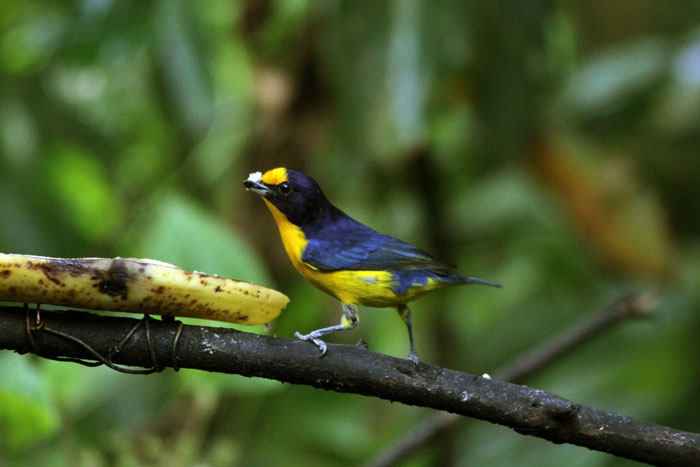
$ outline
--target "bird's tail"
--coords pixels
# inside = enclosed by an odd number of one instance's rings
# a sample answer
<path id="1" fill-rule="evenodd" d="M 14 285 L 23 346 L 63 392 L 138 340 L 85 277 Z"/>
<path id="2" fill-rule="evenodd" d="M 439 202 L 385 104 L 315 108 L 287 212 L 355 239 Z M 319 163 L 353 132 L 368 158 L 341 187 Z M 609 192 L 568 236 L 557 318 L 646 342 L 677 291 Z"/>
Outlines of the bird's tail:
<path id="1" fill-rule="evenodd" d="M 473 277 L 469 277 L 457 275 L 452 275 L 441 278 L 441 282 L 457 285 L 458 284 L 479 284 L 499 288 L 503 285 L 496 283 L 492 282 L 482 279 Z"/>

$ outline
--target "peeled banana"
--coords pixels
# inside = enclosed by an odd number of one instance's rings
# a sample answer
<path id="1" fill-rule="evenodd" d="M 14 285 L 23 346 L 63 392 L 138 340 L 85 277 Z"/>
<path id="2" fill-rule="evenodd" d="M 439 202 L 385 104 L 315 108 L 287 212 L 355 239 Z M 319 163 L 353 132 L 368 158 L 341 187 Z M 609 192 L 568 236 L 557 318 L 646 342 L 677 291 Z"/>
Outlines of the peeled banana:
<path id="1" fill-rule="evenodd" d="M 80 258 L 70 259 L 0 253 L 0 301 L 11 301 L 57 305 L 89 309 L 208 319 L 250 325 L 266 323 L 277 317 L 287 305 L 289 298 L 280 292 L 250 283 L 181 269 L 171 264 L 149 259 L 121 258 Z"/>

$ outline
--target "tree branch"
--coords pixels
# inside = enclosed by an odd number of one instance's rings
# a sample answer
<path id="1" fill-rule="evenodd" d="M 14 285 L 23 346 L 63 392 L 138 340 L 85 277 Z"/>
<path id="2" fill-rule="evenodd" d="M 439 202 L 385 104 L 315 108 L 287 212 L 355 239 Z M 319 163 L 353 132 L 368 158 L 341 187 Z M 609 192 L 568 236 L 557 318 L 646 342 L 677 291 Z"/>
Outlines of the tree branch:
<path id="1" fill-rule="evenodd" d="M 421 363 L 417 369 L 409 361 L 375 353 L 357 346 L 329 345 L 328 355 L 319 360 L 317 348 L 307 342 L 245 333 L 230 329 L 187 325 L 183 329 L 177 343 L 177 359 L 180 367 L 261 377 L 341 392 L 361 394 L 417 406 L 434 408 L 507 426 L 522 434 L 536 436 L 557 443 L 569 443 L 648 463 L 670 465 L 700 465 L 700 435 L 652 424 L 614 413 L 578 404 L 546 392 Z M 134 326 L 136 320 L 129 318 L 97 316 L 85 312 L 65 311 L 41 311 L 44 328 L 31 333 L 36 346 L 44 356 L 94 359 L 94 355 L 76 342 L 57 335 L 53 331 L 68 334 L 85 343 L 102 355 L 106 355 Z M 162 366 L 172 366 L 173 341 L 178 328 L 177 324 L 152 320 L 149 325 L 151 350 L 147 344 L 145 329 L 139 328 L 111 360 L 116 363 L 146 367 L 152 365 L 151 352 Z M 0 307 L 0 348 L 25 353 L 32 351 L 25 310 L 17 307 Z"/>
<path id="2" fill-rule="evenodd" d="M 494 379 L 511 382 L 519 382 L 566 355 L 575 348 L 593 339 L 622 321 L 632 318 L 648 317 L 653 299 L 650 293 L 630 295 L 619 300 L 577 323 L 500 369 L 494 372 Z M 449 429 L 464 419 L 452 413 L 440 412 L 411 430 L 365 465 L 369 467 L 387 467 L 398 464 L 402 460 L 426 446 L 433 440 L 438 438 Z"/>

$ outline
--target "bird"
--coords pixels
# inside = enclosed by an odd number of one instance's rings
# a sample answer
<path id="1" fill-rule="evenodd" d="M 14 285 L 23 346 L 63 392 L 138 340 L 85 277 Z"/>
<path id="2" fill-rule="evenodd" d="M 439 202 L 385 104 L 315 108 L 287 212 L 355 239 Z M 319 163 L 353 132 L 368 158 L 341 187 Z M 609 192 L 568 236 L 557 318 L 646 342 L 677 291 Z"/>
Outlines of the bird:
<path id="1" fill-rule="evenodd" d="M 429 292 L 443 287 L 466 284 L 479 284 L 501 288 L 500 284 L 481 279 L 448 273 L 455 265 L 439 260 L 415 246 L 379 232 L 348 216 L 329 201 L 318 183 L 305 173 L 281 166 L 265 172 L 253 172 L 243 183 L 245 189 L 261 196 L 277 224 L 284 248 L 293 265 L 302 276 L 320 290 L 338 299 L 343 304 L 340 324 L 315 330 L 307 334 L 295 333 L 295 337 L 315 344 L 320 351 L 320 357 L 326 354 L 327 346 L 322 337 L 337 331 L 354 329 L 358 323 L 358 306 L 396 308 L 408 331 L 410 350 L 407 358 L 417 366 L 419 361 L 413 339 L 412 314 L 407 304 Z"/>

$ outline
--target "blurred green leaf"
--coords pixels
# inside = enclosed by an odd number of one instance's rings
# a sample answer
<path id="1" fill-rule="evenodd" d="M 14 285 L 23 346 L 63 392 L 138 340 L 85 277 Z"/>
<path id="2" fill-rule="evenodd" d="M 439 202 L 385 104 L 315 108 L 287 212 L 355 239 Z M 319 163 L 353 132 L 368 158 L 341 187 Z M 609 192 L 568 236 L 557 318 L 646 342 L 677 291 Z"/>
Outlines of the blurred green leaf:
<path id="1" fill-rule="evenodd" d="M 0 355 L 0 374 L 4 375 L 0 380 L 0 461 L 2 461 L 2 453 L 15 453 L 30 446 L 56 432 L 60 425 L 59 415 L 51 403 L 50 386 L 46 385 L 43 377 L 31 363 L 27 357 L 18 358 L 14 355 L 7 353 Z"/>
<path id="2" fill-rule="evenodd" d="M 121 224 L 123 217 L 123 210 L 121 202 L 114 191 L 110 190 L 109 183 L 105 169 L 94 156 L 84 149 L 67 143 L 59 143 L 53 149 L 53 154 L 46 167 L 47 176 L 59 204 L 58 209 L 63 210 L 81 235 L 89 241 L 104 241 L 115 233 L 115 228 Z"/>
<path id="3" fill-rule="evenodd" d="M 213 58 L 212 70 L 217 92 L 214 97 L 217 103 L 214 108 L 213 119 L 206 133 L 194 149 L 188 162 L 187 168 L 191 167 L 196 171 L 198 178 L 208 185 L 220 180 L 227 170 L 237 160 L 234 156 L 243 150 L 251 130 L 248 124 L 254 110 L 254 99 L 255 87 L 252 64 L 241 41 L 229 41 L 222 44 Z"/>
<path id="4" fill-rule="evenodd" d="M 221 393 L 234 394 L 239 396 L 252 395 L 261 396 L 265 394 L 279 392 L 283 390 L 283 384 L 277 381 L 267 379 L 246 377 L 238 375 L 220 374 L 197 371 L 182 373 L 179 383 L 183 390 L 195 393 L 208 391 L 213 395 Z"/>
<path id="5" fill-rule="evenodd" d="M 3 123 L 0 127 L 0 145 L 3 147 L 1 153 L 7 161 L 9 167 L 21 169 L 27 166 L 33 161 L 37 154 L 38 147 L 36 122 L 24 103 L 17 99 L 4 99 L 0 105 L 0 119 Z"/>
<path id="6" fill-rule="evenodd" d="M 157 0 L 155 4 L 154 21 L 154 35 L 157 41 L 159 61 L 164 70 L 163 76 L 168 87 L 169 97 L 178 120 L 183 129 L 193 139 L 200 137 L 211 122 L 213 107 L 211 91 L 202 60 L 201 44 L 197 35 L 193 34 L 197 26 L 196 18 L 189 14 L 191 6 L 189 2 L 178 0 Z"/>
<path id="7" fill-rule="evenodd" d="M 272 282 L 261 262 L 256 251 L 232 228 L 226 226 L 195 203 L 174 192 L 169 192 L 157 196 L 145 227 L 131 245 L 124 245 L 130 256 L 156 259 L 174 264 L 188 270 L 194 270 L 269 286 Z"/>
<path id="8" fill-rule="evenodd" d="M 595 55 L 582 65 L 573 76 L 564 92 L 563 103 L 571 111 L 575 113 L 589 114 L 597 112 L 606 113 L 621 107 L 657 82 L 666 71 L 668 64 L 667 46 L 661 40 L 645 38 L 639 41 Z"/>
<path id="9" fill-rule="evenodd" d="M 35 71 L 46 64 L 46 62 L 61 44 L 64 33 L 68 27 L 69 19 L 65 11 L 58 8 L 47 8 L 42 9 L 35 9 L 35 15 L 25 17 L 14 23 L 0 35 L 0 68 L 11 73 L 29 73 Z"/>
<path id="10" fill-rule="evenodd" d="M 50 387 L 50 398 L 63 413 L 70 413 L 77 417 L 83 417 L 101 408 L 111 398 L 109 388 L 114 387 L 119 379 L 119 374 L 105 367 L 97 368 L 87 368 L 79 365 L 62 363 L 50 361 L 42 361 L 39 367 L 48 387 Z"/>

